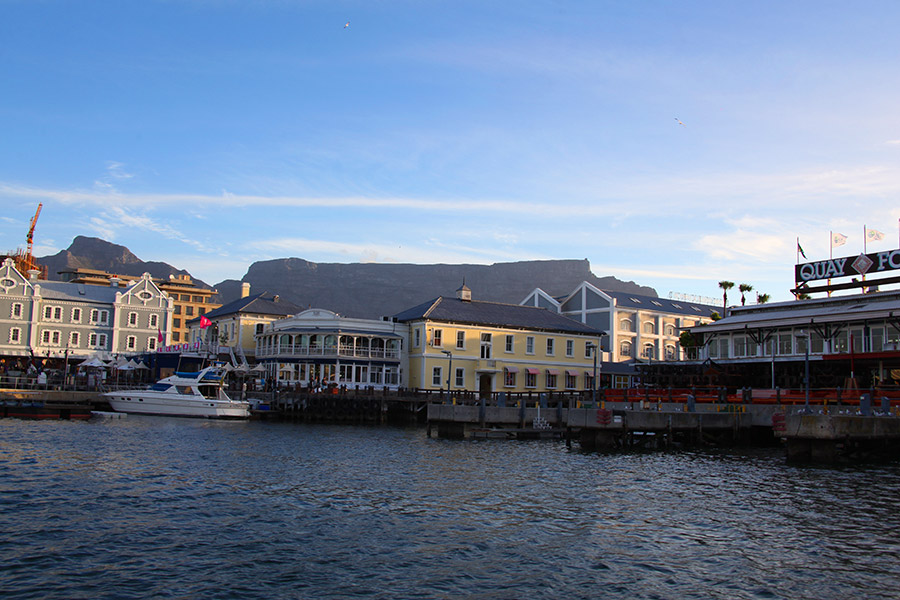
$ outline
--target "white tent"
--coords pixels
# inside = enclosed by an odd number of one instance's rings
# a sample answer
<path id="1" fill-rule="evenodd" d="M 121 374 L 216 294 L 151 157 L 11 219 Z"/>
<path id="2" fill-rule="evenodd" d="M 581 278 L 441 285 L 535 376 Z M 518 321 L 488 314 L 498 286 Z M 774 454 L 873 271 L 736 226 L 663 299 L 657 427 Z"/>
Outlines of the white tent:
<path id="1" fill-rule="evenodd" d="M 108 366 L 105 363 L 95 356 L 81 363 L 80 366 L 85 367 L 104 367 Z"/>

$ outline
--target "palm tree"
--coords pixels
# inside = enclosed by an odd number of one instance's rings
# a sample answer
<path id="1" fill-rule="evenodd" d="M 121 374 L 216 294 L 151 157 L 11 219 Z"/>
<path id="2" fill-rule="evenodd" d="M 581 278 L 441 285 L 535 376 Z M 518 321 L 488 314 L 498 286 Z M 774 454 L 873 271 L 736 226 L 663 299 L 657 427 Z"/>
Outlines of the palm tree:
<path id="1" fill-rule="evenodd" d="M 723 311 L 727 316 L 727 291 L 733 287 L 734 283 L 730 281 L 724 280 L 718 283 L 718 285 L 723 291 Z"/>
<path id="2" fill-rule="evenodd" d="M 761 294 L 757 293 L 757 304 L 764 304 L 768 302 L 770 298 L 770 294 Z"/>
<path id="3" fill-rule="evenodd" d="M 753 290 L 753 286 L 749 284 L 742 283 L 738 286 L 741 293 L 741 303 L 743 307 L 745 304 L 745 293 L 749 292 Z"/>

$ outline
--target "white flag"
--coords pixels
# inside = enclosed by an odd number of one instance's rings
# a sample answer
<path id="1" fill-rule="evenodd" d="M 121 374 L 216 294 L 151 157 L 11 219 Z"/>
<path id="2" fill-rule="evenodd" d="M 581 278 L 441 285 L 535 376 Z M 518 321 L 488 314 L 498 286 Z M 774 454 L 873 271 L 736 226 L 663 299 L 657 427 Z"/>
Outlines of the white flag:
<path id="1" fill-rule="evenodd" d="M 839 233 L 833 233 L 832 238 L 832 247 L 843 246 L 846 242 L 847 236 Z"/>
<path id="2" fill-rule="evenodd" d="M 867 229 L 866 233 L 868 241 L 879 241 L 883 240 L 885 236 L 882 232 L 875 230 L 871 229 Z"/>

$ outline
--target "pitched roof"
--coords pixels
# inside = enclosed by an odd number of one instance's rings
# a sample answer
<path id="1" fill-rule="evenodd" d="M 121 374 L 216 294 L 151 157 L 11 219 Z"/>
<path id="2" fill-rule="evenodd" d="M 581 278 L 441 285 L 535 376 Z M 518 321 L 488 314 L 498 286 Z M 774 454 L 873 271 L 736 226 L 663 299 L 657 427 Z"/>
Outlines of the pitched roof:
<path id="1" fill-rule="evenodd" d="M 557 313 L 541 308 L 512 304 L 478 301 L 465 301 L 445 296 L 441 296 L 432 300 L 394 315 L 397 321 L 406 322 L 424 319 L 447 322 L 538 330 L 565 332 L 592 335 L 599 335 L 600 331 Z"/>
<path id="2" fill-rule="evenodd" d="M 83 284 L 41 280 L 37 282 L 40 287 L 42 297 L 46 299 L 113 304 L 117 292 L 123 292 L 127 290 L 105 286 L 98 286 Z"/>
<path id="3" fill-rule="evenodd" d="M 239 313 L 249 313 L 276 316 L 285 316 L 298 313 L 305 309 L 292 303 L 282 300 L 277 296 L 264 291 L 258 294 L 240 298 L 208 312 L 204 316 L 211 319 Z M 191 322 L 200 318 L 192 319 L 186 322 Z"/>
<path id="4" fill-rule="evenodd" d="M 639 310 L 645 310 L 658 311 L 675 314 L 680 314 L 705 317 L 709 318 L 713 312 L 722 312 L 721 307 L 711 305 L 636 294 L 627 292 L 603 290 L 603 292 L 616 300 L 616 306 L 622 308 L 631 308 Z"/>

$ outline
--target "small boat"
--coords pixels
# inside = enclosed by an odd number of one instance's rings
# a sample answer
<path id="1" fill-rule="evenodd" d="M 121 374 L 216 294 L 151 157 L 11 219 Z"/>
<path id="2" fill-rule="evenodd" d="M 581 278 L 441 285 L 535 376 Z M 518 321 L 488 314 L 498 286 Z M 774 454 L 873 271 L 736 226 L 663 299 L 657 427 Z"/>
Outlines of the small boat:
<path id="1" fill-rule="evenodd" d="M 161 380 L 147 389 L 122 390 L 104 393 L 104 397 L 115 411 L 134 414 L 146 414 L 172 416 L 199 417 L 223 419 L 246 419 L 250 417 L 249 403 L 229 398 L 224 389 L 224 372 L 216 367 L 208 367 L 198 372 L 192 373 L 178 372 Z"/>

